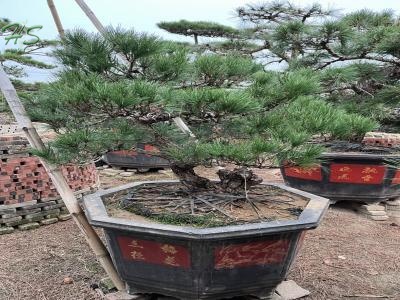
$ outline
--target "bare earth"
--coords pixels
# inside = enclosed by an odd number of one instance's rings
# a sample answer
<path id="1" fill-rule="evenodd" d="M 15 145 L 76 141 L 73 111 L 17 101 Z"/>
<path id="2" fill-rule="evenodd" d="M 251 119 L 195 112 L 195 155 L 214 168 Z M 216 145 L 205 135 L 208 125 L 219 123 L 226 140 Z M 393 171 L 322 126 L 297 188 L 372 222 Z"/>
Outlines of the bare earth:
<path id="1" fill-rule="evenodd" d="M 336 205 L 330 209 L 321 226 L 317 229 L 309 232 L 296 263 L 289 276 L 301 286 L 311 291 L 311 296 L 303 298 L 307 300 L 314 299 L 322 300 L 335 299 L 356 299 L 367 300 L 387 296 L 387 299 L 400 299 L 400 227 L 391 225 L 390 222 L 381 222 L 371 221 L 347 208 L 342 205 Z M 105 275 L 73 221 L 69 220 L 29 231 L 0 236 L 0 300 L 11 300 L 24 299 L 28 300 L 101 299 L 91 287 L 91 284 L 97 284 Z M 160 174 L 155 173 L 135 176 L 134 180 L 165 179 L 171 178 L 171 174 L 164 172 Z M 105 187 L 128 181 L 109 177 L 101 177 Z M 267 180 L 278 180 L 277 170 L 259 171 Z M 62 284 L 65 277 L 73 278 L 72 284 Z"/>

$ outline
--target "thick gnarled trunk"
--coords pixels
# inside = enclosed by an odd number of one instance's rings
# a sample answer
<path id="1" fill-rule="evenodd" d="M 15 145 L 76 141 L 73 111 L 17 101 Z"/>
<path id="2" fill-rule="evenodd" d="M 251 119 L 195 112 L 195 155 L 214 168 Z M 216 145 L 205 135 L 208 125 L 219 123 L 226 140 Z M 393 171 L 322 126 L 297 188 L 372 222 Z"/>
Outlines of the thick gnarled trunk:
<path id="1" fill-rule="evenodd" d="M 236 168 L 233 170 L 222 169 L 217 171 L 220 181 L 216 182 L 210 180 L 197 174 L 194 170 L 195 165 L 187 164 L 180 164 L 176 163 L 170 166 L 174 173 L 187 188 L 191 191 L 213 190 L 216 192 L 241 193 L 247 189 L 262 182 L 262 179 L 251 170 L 244 168 Z"/>

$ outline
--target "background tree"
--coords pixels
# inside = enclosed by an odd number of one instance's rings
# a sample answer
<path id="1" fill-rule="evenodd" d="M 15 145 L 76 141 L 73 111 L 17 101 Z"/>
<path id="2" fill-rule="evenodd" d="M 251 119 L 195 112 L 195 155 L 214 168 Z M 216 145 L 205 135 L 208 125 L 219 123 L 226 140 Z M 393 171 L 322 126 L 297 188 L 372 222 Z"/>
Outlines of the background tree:
<path id="1" fill-rule="evenodd" d="M 6 18 L 0 18 L 0 36 L 4 39 L 10 38 L 13 36 L 21 36 L 18 38 L 13 38 L 5 42 L 6 44 L 6 49 L 2 52 L 0 52 L 0 62 L 7 73 L 15 77 L 20 77 L 24 75 L 23 66 L 31 66 L 33 67 L 50 69 L 55 67 L 39 60 L 32 58 L 31 54 L 41 54 L 39 50 L 43 50 L 47 47 L 56 45 L 56 41 L 44 40 L 40 40 L 35 43 L 26 45 L 21 44 L 16 47 L 13 47 L 14 43 L 27 34 L 27 28 Z M 3 65 L 5 61 L 10 61 L 20 64 L 11 66 Z"/>
<path id="2" fill-rule="evenodd" d="M 400 60 L 400 47 L 397 41 L 400 35 L 400 28 L 397 16 L 390 10 L 375 12 L 366 9 L 341 16 L 337 10 L 326 10 L 319 4 L 301 7 L 287 1 L 275 1 L 241 7 L 236 10 L 237 17 L 246 25 L 235 37 L 230 37 L 227 33 L 225 42 L 214 42 L 218 47 L 212 47 L 214 43 L 209 43 L 208 48 L 221 53 L 251 56 L 264 65 L 265 69 L 293 70 L 304 68 L 311 68 L 318 72 L 320 85 L 319 95 L 339 107 L 351 112 L 359 112 L 382 123 L 382 130 L 397 131 L 399 124 L 399 108 L 398 87 Z M 220 32 L 220 38 L 225 35 Z"/>
<path id="3" fill-rule="evenodd" d="M 227 37 L 231 38 L 238 37 L 240 31 L 231 27 L 212 22 L 200 21 L 193 22 L 185 20 L 181 20 L 176 22 L 161 22 L 157 24 L 158 27 L 167 31 L 171 33 L 178 34 L 186 36 L 193 36 L 195 44 L 198 45 L 198 37 Z"/>
<path id="4" fill-rule="evenodd" d="M 51 69 L 56 67 L 37 58 L 48 55 L 50 47 L 57 45 L 57 41 L 45 40 L 41 40 L 29 45 L 24 45 L 22 41 L 30 41 L 30 38 L 26 36 L 27 28 L 14 22 L 6 18 L 0 18 L 0 36 L 3 40 L 5 45 L 3 51 L 0 51 L 0 63 L 7 74 L 11 75 L 11 79 L 21 98 L 25 98 L 30 96 L 30 94 L 36 92 L 40 87 L 41 83 L 27 83 L 23 81 L 23 77 L 27 75 L 24 70 L 27 67 L 32 67 L 42 69 Z M 6 112 L 0 116 L 0 122 L 13 122 L 8 106 L 5 102 L 0 102 L 0 112 Z M 15 39 L 11 36 L 18 36 Z M 8 42 L 6 38 L 10 38 Z"/>

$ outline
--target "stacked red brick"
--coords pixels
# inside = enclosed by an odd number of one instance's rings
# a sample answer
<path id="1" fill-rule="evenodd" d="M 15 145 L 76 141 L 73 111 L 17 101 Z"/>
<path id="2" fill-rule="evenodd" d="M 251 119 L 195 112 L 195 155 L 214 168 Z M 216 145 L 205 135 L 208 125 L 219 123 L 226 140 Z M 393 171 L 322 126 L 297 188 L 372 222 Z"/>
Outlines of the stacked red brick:
<path id="1" fill-rule="evenodd" d="M 39 159 L 34 156 L 29 156 L 28 151 L 28 144 L 27 140 L 19 136 L 2 136 L 0 139 L 0 153 L 1 157 L 0 168 L 0 205 L 5 204 L 15 204 L 33 200 L 46 201 L 53 200 L 59 196 L 52 183 L 44 167 Z M 96 186 L 97 180 L 96 167 L 92 164 L 82 166 L 69 165 L 62 168 L 63 174 L 72 190 L 77 191 L 90 189 Z"/>
<path id="2" fill-rule="evenodd" d="M 36 157 L 29 154 L 29 146 L 26 139 L 17 135 L 4 135 L 0 137 L 0 234 L 13 232 L 15 226 L 21 229 L 27 229 L 56 222 L 65 218 L 64 214 L 68 213 L 53 184 L 40 160 Z M 98 177 L 94 163 L 82 166 L 72 165 L 63 166 L 62 169 L 63 174 L 72 190 L 79 196 L 89 192 L 98 187 Z"/>
<path id="3" fill-rule="evenodd" d="M 363 140 L 363 143 L 367 145 L 374 146 L 395 147 L 399 147 L 400 145 L 400 134 L 389 133 L 379 132 L 368 132 L 365 136 Z"/>

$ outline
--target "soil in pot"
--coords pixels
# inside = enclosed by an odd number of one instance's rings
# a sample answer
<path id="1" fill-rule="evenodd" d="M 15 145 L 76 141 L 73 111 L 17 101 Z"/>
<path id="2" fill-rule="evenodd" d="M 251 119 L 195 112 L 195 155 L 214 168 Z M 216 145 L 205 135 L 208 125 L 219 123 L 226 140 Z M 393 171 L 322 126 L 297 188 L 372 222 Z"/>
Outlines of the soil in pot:
<path id="1" fill-rule="evenodd" d="M 194 193 L 188 191 L 185 186 L 179 182 L 175 183 L 144 184 L 135 189 L 122 193 L 116 194 L 104 200 L 109 216 L 141 221 L 157 222 L 176 225 L 200 227 L 211 227 L 252 223 L 263 221 L 284 220 L 297 219 L 309 201 L 304 198 L 282 190 L 272 186 L 260 184 L 249 188 L 247 192 L 237 193 L 219 193 L 204 191 Z"/>

